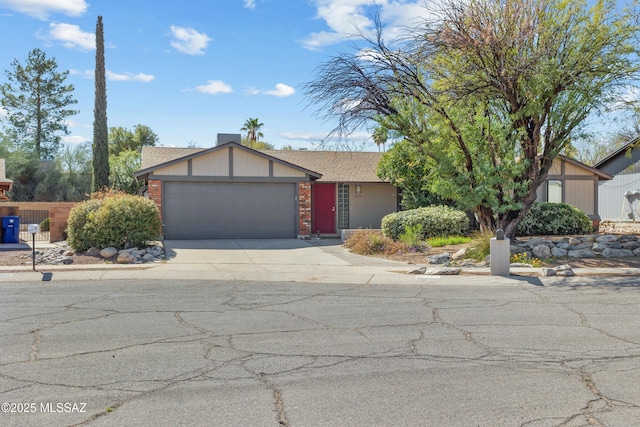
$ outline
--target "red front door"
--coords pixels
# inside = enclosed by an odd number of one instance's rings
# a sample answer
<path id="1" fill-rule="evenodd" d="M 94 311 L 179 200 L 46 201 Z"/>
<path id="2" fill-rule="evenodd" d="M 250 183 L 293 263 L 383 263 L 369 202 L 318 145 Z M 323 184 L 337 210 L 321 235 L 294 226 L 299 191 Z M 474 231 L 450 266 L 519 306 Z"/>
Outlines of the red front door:
<path id="1" fill-rule="evenodd" d="M 331 234 L 336 234 L 336 189 L 335 184 L 314 184 L 312 187 L 312 233 Z"/>

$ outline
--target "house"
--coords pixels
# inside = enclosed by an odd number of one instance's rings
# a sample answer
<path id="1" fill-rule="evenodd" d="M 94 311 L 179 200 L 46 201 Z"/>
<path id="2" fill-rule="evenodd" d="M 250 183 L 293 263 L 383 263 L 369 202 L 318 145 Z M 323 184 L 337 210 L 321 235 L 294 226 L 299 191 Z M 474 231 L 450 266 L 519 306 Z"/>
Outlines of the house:
<path id="1" fill-rule="evenodd" d="M 397 188 L 381 180 L 376 173 L 382 152 L 355 152 L 288 150 L 254 150 L 239 144 L 240 134 L 218 134 L 218 145 L 209 149 L 196 148 L 143 147 L 141 170 L 134 175 L 145 182 L 145 195 L 156 203 L 161 213 L 165 239 L 252 238 L 291 238 L 315 235 L 328 236 L 339 236 L 342 230 L 362 228 L 380 228 L 382 217 L 399 209 L 399 196 Z M 557 156 L 547 180 L 538 190 L 537 200 L 568 203 L 580 208 L 597 224 L 600 219 L 598 208 L 598 182 L 611 179 L 611 175 L 564 156 Z"/>
<path id="2" fill-rule="evenodd" d="M 640 149 L 638 145 L 640 138 L 635 138 L 596 163 L 594 167 L 605 173 L 612 175 L 612 180 L 600 184 L 599 191 L 599 211 L 603 220 L 618 221 L 636 221 L 640 215 Z"/>
<path id="3" fill-rule="evenodd" d="M 191 148 L 143 147 L 141 170 L 134 175 L 145 182 L 145 195 L 156 203 L 161 213 L 165 239 L 252 238 L 293 238 L 313 235 L 338 236 L 342 229 L 365 228 L 379 228 L 382 217 L 398 209 L 398 193 L 396 187 L 377 178 L 376 171 L 382 153 L 318 151 L 296 151 L 254 150 L 239 144 L 241 135 L 219 133 L 217 146 L 207 149 Z"/>
<path id="4" fill-rule="evenodd" d="M 5 159 L 0 157 L 0 201 L 9 201 L 9 197 L 5 194 L 10 191 L 12 186 L 13 182 L 12 180 L 6 178 L 5 171 Z"/>
<path id="5" fill-rule="evenodd" d="M 601 183 L 613 179 L 610 174 L 597 168 L 592 167 L 563 155 L 559 155 L 555 158 L 545 183 L 538 188 L 536 202 L 554 202 L 570 204 L 584 211 L 591 220 L 597 226 L 601 219 L 599 190 L 601 188 Z"/>

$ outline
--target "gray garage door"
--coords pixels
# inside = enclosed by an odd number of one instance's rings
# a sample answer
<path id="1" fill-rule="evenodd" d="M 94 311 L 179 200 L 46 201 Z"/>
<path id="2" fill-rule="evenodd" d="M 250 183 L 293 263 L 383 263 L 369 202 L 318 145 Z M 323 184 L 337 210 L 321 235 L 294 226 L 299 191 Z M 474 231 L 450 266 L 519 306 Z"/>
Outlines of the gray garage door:
<path id="1" fill-rule="evenodd" d="M 297 211 L 295 201 L 295 184 L 251 183 L 213 183 L 165 182 L 163 202 L 164 206 L 165 239 L 259 238 L 295 238 Z"/>

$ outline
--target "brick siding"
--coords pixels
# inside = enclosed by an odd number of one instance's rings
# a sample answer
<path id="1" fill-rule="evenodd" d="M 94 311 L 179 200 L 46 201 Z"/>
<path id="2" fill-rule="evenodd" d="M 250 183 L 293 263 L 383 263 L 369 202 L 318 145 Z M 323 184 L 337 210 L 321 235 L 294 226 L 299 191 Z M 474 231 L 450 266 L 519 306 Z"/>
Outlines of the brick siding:
<path id="1" fill-rule="evenodd" d="M 160 219 L 162 223 L 162 181 L 158 180 L 148 180 L 148 198 L 154 202 L 160 213 Z"/>
<path id="2" fill-rule="evenodd" d="M 311 182 L 298 182 L 298 206 L 299 228 L 298 235 L 307 237 L 311 235 L 311 230 L 312 226 L 311 219 Z"/>

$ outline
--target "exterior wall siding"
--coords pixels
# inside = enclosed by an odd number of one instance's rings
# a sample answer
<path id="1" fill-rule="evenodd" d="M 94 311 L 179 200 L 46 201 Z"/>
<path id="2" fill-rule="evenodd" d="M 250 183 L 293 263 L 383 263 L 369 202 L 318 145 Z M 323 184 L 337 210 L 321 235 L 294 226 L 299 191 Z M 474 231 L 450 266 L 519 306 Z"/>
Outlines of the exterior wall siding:
<path id="1" fill-rule="evenodd" d="M 163 221 L 162 214 L 163 210 L 162 209 L 162 200 L 163 196 L 162 185 L 162 181 L 158 180 L 149 180 L 147 194 L 148 192 L 148 198 L 154 202 L 160 213 L 160 218 L 161 222 Z"/>
<path id="2" fill-rule="evenodd" d="M 597 214 L 597 207 L 595 201 L 596 182 L 592 180 L 571 180 L 567 179 L 564 183 L 564 197 L 565 203 L 572 205 L 582 210 L 590 217 Z"/>
<path id="3" fill-rule="evenodd" d="M 239 177 L 243 176 L 250 177 L 269 177 L 269 160 L 237 149 L 233 151 L 233 175 Z"/>
<path id="4" fill-rule="evenodd" d="M 628 191 L 634 192 L 640 189 L 640 173 L 626 174 L 617 175 L 611 180 L 600 183 L 599 188 L 599 195 L 598 206 L 600 215 L 602 220 L 617 221 L 627 221 L 632 219 L 639 220 L 638 210 L 640 207 L 640 199 L 636 196 L 627 198 L 624 194 Z M 633 213 L 633 218 L 629 217 L 628 213 Z"/>
<path id="5" fill-rule="evenodd" d="M 188 161 L 183 162 L 179 163 L 160 168 L 153 173 L 160 175 L 171 175 L 184 176 L 188 175 Z"/>
<path id="6" fill-rule="evenodd" d="M 359 184 L 361 189 L 360 195 L 356 193 L 355 184 L 350 184 L 349 191 L 349 228 L 370 228 L 377 229 L 381 227 L 381 221 L 384 216 L 397 210 L 397 189 L 392 185 L 385 183 L 373 183 L 369 184 Z"/>
<path id="7" fill-rule="evenodd" d="M 298 235 L 301 237 L 307 237 L 311 235 L 312 224 L 311 219 L 311 182 L 299 182 L 298 185 Z"/>
<path id="8" fill-rule="evenodd" d="M 229 149 L 211 153 L 205 156 L 197 157 L 192 160 L 192 176 L 229 176 L 230 171 L 229 168 Z"/>
<path id="9" fill-rule="evenodd" d="M 294 169 L 278 163 L 274 162 L 273 165 L 273 177 L 298 177 L 303 178 L 306 176 L 304 172 L 300 171 Z"/>

